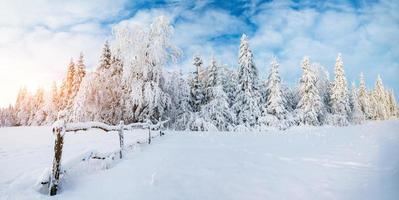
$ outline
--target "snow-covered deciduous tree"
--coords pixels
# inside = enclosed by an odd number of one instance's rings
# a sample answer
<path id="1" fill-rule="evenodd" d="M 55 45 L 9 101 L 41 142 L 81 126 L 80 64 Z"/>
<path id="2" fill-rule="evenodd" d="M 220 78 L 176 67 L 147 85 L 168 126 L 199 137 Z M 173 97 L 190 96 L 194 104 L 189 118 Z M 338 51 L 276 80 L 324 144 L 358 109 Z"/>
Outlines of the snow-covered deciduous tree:
<path id="1" fill-rule="evenodd" d="M 331 117 L 331 121 L 334 125 L 343 126 L 348 125 L 348 119 L 350 111 L 349 104 L 347 84 L 345 75 L 344 71 L 344 67 L 342 59 L 341 54 L 338 54 L 335 65 L 335 77 L 331 90 L 331 104 L 330 102 L 332 115 Z"/>
<path id="2" fill-rule="evenodd" d="M 124 91 L 129 91 L 128 98 L 124 102 L 128 109 L 124 108 L 125 116 L 129 116 L 125 121 L 131 122 L 146 121 L 150 120 L 154 122 L 164 119 L 168 110 L 171 105 L 171 98 L 165 91 L 163 72 L 164 65 L 171 60 L 174 61 L 180 54 L 180 50 L 171 43 L 171 36 L 173 32 L 173 28 L 170 24 L 169 20 L 163 16 L 159 16 L 148 26 L 136 24 L 133 27 L 128 24 L 122 24 L 114 29 L 116 39 L 115 46 L 122 51 L 122 59 L 125 65 L 124 70 L 124 83 L 129 84 L 129 89 L 124 89 Z"/>
<path id="3" fill-rule="evenodd" d="M 233 108 L 236 113 L 237 117 L 237 123 L 242 126 L 249 128 L 253 127 L 258 124 L 258 119 L 261 113 L 259 108 L 260 98 L 260 94 L 258 90 L 258 72 L 254 62 L 252 53 L 249 47 L 248 37 L 244 33 L 241 38 L 239 53 L 239 62 L 238 60 L 239 67 L 237 81 L 238 81 L 237 92 L 236 100 Z"/>
<path id="4" fill-rule="evenodd" d="M 287 119 L 288 112 L 287 107 L 287 102 L 283 93 L 281 89 L 281 81 L 278 70 L 279 64 L 277 58 L 273 57 L 270 68 L 269 74 L 266 81 L 265 87 L 265 101 L 262 106 L 262 114 L 259 122 L 261 125 L 278 127 L 281 129 L 285 129 L 291 124 Z"/>
<path id="5" fill-rule="evenodd" d="M 364 113 L 362 112 L 358 98 L 357 87 L 356 89 L 355 83 L 352 83 L 351 93 L 350 95 L 349 102 L 351 110 L 349 117 L 351 123 L 354 124 L 361 124 L 365 119 Z"/>
<path id="6" fill-rule="evenodd" d="M 314 72 L 312 71 L 310 61 L 308 57 L 304 57 L 301 65 L 303 72 L 300 80 L 299 93 L 299 97 L 300 99 L 297 106 L 296 110 L 296 114 L 298 118 L 299 124 L 308 125 L 312 125 L 317 126 L 321 125 L 321 120 L 323 108 L 322 109 L 323 104 L 321 99 L 319 95 L 319 92 L 316 86 L 316 77 Z"/>

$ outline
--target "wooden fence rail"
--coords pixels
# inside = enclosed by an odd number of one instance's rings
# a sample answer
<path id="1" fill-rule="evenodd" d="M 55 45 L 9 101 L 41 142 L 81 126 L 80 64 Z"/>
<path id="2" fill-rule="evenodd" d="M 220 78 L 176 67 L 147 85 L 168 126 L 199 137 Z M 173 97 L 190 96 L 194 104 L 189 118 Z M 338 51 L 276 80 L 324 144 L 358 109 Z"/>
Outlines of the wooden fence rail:
<path id="1" fill-rule="evenodd" d="M 59 120 L 53 124 L 52 132 L 55 136 L 54 155 L 50 178 L 48 183 L 44 182 L 40 183 L 43 185 L 48 184 L 50 196 L 56 195 L 59 189 L 61 169 L 61 161 L 63 148 L 63 144 L 65 133 L 69 132 L 84 131 L 91 129 L 100 129 L 106 132 L 114 131 L 118 133 L 120 146 L 119 153 L 119 158 L 122 159 L 124 150 L 125 150 L 124 133 L 125 130 L 142 129 L 148 129 L 148 144 L 150 144 L 152 138 L 151 134 L 151 130 L 158 130 L 161 137 L 163 134 L 161 128 L 168 120 L 156 123 L 158 124 L 142 123 L 134 123 L 125 125 L 123 121 L 120 122 L 119 125 L 114 126 L 99 122 L 69 123 Z"/>

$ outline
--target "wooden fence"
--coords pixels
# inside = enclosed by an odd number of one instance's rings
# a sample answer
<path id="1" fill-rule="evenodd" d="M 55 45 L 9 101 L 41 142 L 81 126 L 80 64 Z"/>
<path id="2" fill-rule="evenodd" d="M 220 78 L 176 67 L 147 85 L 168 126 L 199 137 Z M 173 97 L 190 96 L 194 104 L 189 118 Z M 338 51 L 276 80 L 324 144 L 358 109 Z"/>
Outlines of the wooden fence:
<path id="1" fill-rule="evenodd" d="M 53 162 L 51 170 L 51 174 L 49 174 L 48 181 L 41 181 L 40 184 L 48 186 L 49 195 L 51 196 L 56 195 L 59 189 L 61 169 L 61 161 L 64 141 L 64 137 L 67 132 L 85 131 L 91 129 L 100 129 L 106 132 L 117 132 L 119 137 L 119 158 L 122 159 L 125 148 L 124 135 L 124 131 L 128 130 L 141 129 L 148 129 L 148 144 L 151 144 L 152 138 L 155 137 L 151 135 L 151 131 L 159 131 L 159 136 L 162 136 L 164 134 L 161 130 L 161 126 L 168 121 L 163 121 L 156 124 L 146 123 L 136 123 L 125 125 L 122 120 L 119 125 L 114 126 L 99 122 L 72 123 L 66 123 L 61 120 L 54 123 L 52 130 L 55 136 L 54 155 Z M 93 159 L 105 159 L 105 157 L 91 154 L 83 156 L 82 160 Z"/>

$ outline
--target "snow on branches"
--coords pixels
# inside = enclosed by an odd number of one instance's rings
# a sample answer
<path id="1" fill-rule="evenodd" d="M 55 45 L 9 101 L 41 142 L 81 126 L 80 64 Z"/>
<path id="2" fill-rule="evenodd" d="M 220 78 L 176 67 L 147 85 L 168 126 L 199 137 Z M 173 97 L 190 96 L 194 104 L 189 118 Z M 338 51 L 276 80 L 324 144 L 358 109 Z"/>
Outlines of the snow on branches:
<path id="1" fill-rule="evenodd" d="M 155 123 L 169 119 L 165 126 L 177 130 L 216 130 L 220 131 L 243 130 L 264 130 L 270 128 L 286 129 L 294 125 L 310 125 L 317 126 L 328 124 L 341 126 L 360 123 L 365 120 L 383 120 L 398 117 L 398 108 L 393 91 L 384 87 L 382 79 L 379 75 L 373 89 L 367 90 L 363 74 L 360 75 L 359 89 L 354 86 L 348 91 L 342 56 L 338 54 L 334 70 L 334 80 L 330 82 L 328 72 L 319 64 L 311 62 L 306 56 L 301 63 L 302 73 L 298 87 L 289 87 L 283 84 L 279 72 L 280 66 L 275 56 L 271 61 L 266 80 L 260 81 L 248 38 L 244 33 L 240 39 L 237 69 L 222 64 L 223 60 L 216 61 L 215 56 L 210 60 L 205 60 L 199 55 L 194 56 L 190 75 L 184 74 L 180 71 L 169 71 L 164 68 L 169 64 L 173 63 L 181 56 L 181 51 L 172 42 L 173 28 L 168 18 L 161 16 L 156 18 L 149 24 L 126 21 L 115 26 L 113 30 L 113 38 L 103 46 L 97 67 L 92 71 L 87 71 L 82 52 L 75 63 L 71 58 L 64 80 L 58 84 L 54 82 L 49 92 L 41 88 L 34 93 L 29 92 L 26 87 L 22 87 L 18 93 L 16 103 L 0 110 L 0 126 L 48 125 L 57 120 L 68 122 L 79 122 L 98 121 L 102 123 L 115 124 L 122 120 L 128 123 Z"/>

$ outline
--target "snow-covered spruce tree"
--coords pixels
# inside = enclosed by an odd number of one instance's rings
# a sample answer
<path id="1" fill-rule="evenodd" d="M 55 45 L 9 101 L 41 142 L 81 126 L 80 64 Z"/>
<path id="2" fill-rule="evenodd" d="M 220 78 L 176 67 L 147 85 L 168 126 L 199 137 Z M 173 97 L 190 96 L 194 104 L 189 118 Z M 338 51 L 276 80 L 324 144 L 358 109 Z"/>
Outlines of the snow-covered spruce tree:
<path id="1" fill-rule="evenodd" d="M 86 121 L 98 121 L 110 123 L 102 118 L 102 113 L 106 112 L 104 107 L 109 101 L 105 89 L 104 90 L 106 84 L 105 81 L 110 81 L 108 77 L 104 77 L 106 71 L 110 68 L 112 59 L 111 51 L 109 46 L 108 41 L 106 41 L 103 48 L 100 56 L 100 60 L 98 66 L 94 72 L 86 73 L 83 66 L 81 66 L 81 70 L 75 70 L 78 72 L 75 80 L 81 78 L 79 86 L 79 90 L 75 96 L 73 106 L 73 111 L 71 117 L 71 121 L 83 122 Z M 81 60 L 83 64 L 83 56 Z"/>
<path id="2" fill-rule="evenodd" d="M 30 113 L 32 105 L 32 98 L 30 94 L 31 93 L 28 93 L 27 89 L 25 86 L 21 88 L 20 89 L 18 93 L 17 98 L 15 105 L 16 119 L 16 125 L 19 126 L 23 126 L 28 125 L 29 120 L 30 116 Z"/>
<path id="3" fill-rule="evenodd" d="M 84 63 L 84 57 L 82 52 L 81 51 L 78 62 L 76 63 L 74 76 L 72 86 L 73 84 L 72 88 L 73 92 L 72 93 L 72 98 L 75 98 L 76 94 L 77 94 L 80 87 L 80 85 L 83 79 L 86 74 L 86 67 Z M 72 100 L 73 102 L 73 99 Z"/>
<path id="4" fill-rule="evenodd" d="M 340 53 L 338 55 L 336 60 L 335 69 L 335 77 L 332 88 L 331 89 L 331 115 L 332 113 L 331 119 L 331 123 L 335 125 L 342 126 L 348 125 L 348 119 L 350 111 L 347 85 L 342 58 Z"/>
<path id="5" fill-rule="evenodd" d="M 130 84 L 128 91 L 130 92 L 129 97 L 124 103 L 127 108 L 123 109 L 128 122 L 140 122 L 150 120 L 154 122 L 165 119 L 167 111 L 171 105 L 171 101 L 170 97 L 165 91 L 165 81 L 163 75 L 163 67 L 170 60 L 174 61 L 180 54 L 180 52 L 171 42 L 171 36 L 173 32 L 173 28 L 170 24 L 169 20 L 164 16 L 160 16 L 155 19 L 152 24 L 148 27 L 138 24 L 122 24 L 114 29 L 116 37 L 115 45 L 123 52 L 122 56 L 124 63 L 124 83 Z"/>
<path id="6" fill-rule="evenodd" d="M 322 109 L 323 107 L 323 113 L 327 113 L 326 114 L 327 116 L 329 112 L 331 112 L 330 103 L 331 99 L 330 98 L 331 94 L 332 84 L 329 79 L 329 74 L 327 70 L 321 65 L 317 63 L 315 63 L 311 65 L 312 69 L 315 73 L 316 77 L 316 87 L 318 88 L 319 94 L 322 100 L 323 104 Z M 324 115 L 323 115 L 321 119 L 321 123 L 325 123 L 328 117 Z"/>
<path id="7" fill-rule="evenodd" d="M 218 85 L 219 78 L 218 67 L 216 63 L 216 61 L 214 57 L 212 57 L 210 66 L 207 68 L 207 72 L 205 80 L 205 90 L 204 88 L 205 96 L 205 103 L 207 103 L 213 99 L 214 92 L 214 88 L 217 84 Z"/>
<path id="8" fill-rule="evenodd" d="M 188 83 L 186 79 L 181 71 L 175 71 L 171 72 L 165 72 L 166 88 L 166 92 L 170 95 L 171 99 L 171 107 L 168 111 L 167 117 L 171 120 L 168 122 L 170 128 L 177 130 L 188 130 L 191 125 L 193 121 L 193 117 L 192 110 L 190 106 L 190 88 Z"/>
<path id="9" fill-rule="evenodd" d="M 222 66 L 219 71 L 220 71 L 219 76 L 220 74 L 221 83 L 223 86 L 223 88 L 228 98 L 229 107 L 231 108 L 235 101 L 235 99 L 237 91 L 237 87 L 238 83 L 237 82 L 237 72 L 238 71 L 229 69 L 227 66 Z"/>
<path id="10" fill-rule="evenodd" d="M 190 104 L 192 108 L 194 113 L 198 112 L 201 110 L 201 106 L 205 103 L 205 96 L 204 85 L 200 75 L 201 73 L 202 66 L 203 62 L 200 56 L 194 56 L 193 60 L 193 64 L 196 68 L 192 75 L 189 82 L 190 82 Z"/>
<path id="11" fill-rule="evenodd" d="M 42 108 L 43 108 L 45 102 L 44 95 L 44 89 L 42 88 L 38 88 L 33 98 L 32 104 L 30 112 L 30 119 L 28 124 L 30 125 L 34 125 L 35 126 L 40 125 L 44 122 L 45 118 L 46 118 L 45 113 L 42 112 Z"/>
<path id="12" fill-rule="evenodd" d="M 116 55 L 112 56 L 111 62 L 109 67 L 103 68 L 101 72 L 99 72 L 99 80 L 98 84 L 99 86 L 100 106 L 99 108 L 100 120 L 106 123 L 115 124 L 119 123 L 122 119 L 122 86 L 123 64 L 120 58 L 120 54 L 116 52 Z"/>
<path id="13" fill-rule="evenodd" d="M 300 98 L 299 95 L 298 88 L 296 87 L 289 87 L 288 85 L 282 84 L 281 85 L 281 90 L 283 95 L 286 100 L 286 107 L 287 111 L 291 113 L 291 118 L 292 116 L 292 111 L 294 111 L 297 106 L 298 103 Z M 292 118 L 291 120 L 293 122 L 294 122 Z"/>
<path id="14" fill-rule="evenodd" d="M 97 76 L 95 72 L 91 72 L 86 74 L 81 83 L 80 88 L 75 98 L 75 101 L 73 107 L 73 112 L 71 117 L 72 121 L 82 122 L 89 121 L 97 121 L 100 119 L 99 114 L 97 110 L 100 103 L 98 96 L 98 90 L 99 88 L 97 82 Z"/>
<path id="15" fill-rule="evenodd" d="M 374 92 L 373 90 L 372 94 L 375 100 L 375 107 L 374 107 L 376 111 L 376 119 L 379 120 L 384 120 L 388 118 L 388 114 L 386 109 L 387 107 L 386 105 L 387 101 L 384 87 L 380 75 L 378 75 L 375 85 Z"/>
<path id="16" fill-rule="evenodd" d="M 277 58 L 273 57 L 270 67 L 269 75 L 268 75 L 265 86 L 265 92 L 266 94 L 265 101 L 262 106 L 262 114 L 259 122 L 261 125 L 277 127 L 281 129 L 286 129 L 290 125 L 287 119 L 288 110 L 286 108 L 287 103 L 282 91 L 281 90 L 281 81 L 278 70 L 279 64 Z"/>
<path id="17" fill-rule="evenodd" d="M 51 88 L 49 91 L 45 91 L 44 96 L 44 103 L 40 110 L 37 112 L 40 112 L 43 117 L 40 123 L 40 125 L 47 125 L 51 124 L 55 121 L 57 120 L 58 108 L 58 89 L 55 81 L 53 81 Z"/>
<path id="18" fill-rule="evenodd" d="M 105 123 L 110 123 L 111 119 L 107 115 L 112 112 L 110 107 L 117 102 L 113 102 L 110 94 L 110 90 L 115 89 L 109 84 L 112 72 L 111 71 L 112 56 L 110 47 L 107 40 L 104 45 L 100 59 L 99 64 L 95 72 L 95 79 L 94 81 L 96 89 L 95 90 L 95 99 L 97 99 L 96 106 L 96 110 L 97 112 L 94 119 Z"/>
<path id="19" fill-rule="evenodd" d="M 247 36 L 244 33 L 241 38 L 239 53 L 239 58 L 238 65 L 239 63 L 237 94 L 235 103 L 233 106 L 233 110 L 235 111 L 237 118 L 237 123 L 242 127 L 250 128 L 256 126 L 261 113 L 259 107 L 260 99 L 260 95 L 258 89 L 258 72 L 253 60 L 253 56 L 251 50 L 250 50 Z"/>
<path id="20" fill-rule="evenodd" d="M 378 103 L 376 98 L 374 94 L 374 90 L 370 90 L 372 91 L 368 91 L 367 96 L 368 94 L 369 106 L 369 119 L 373 120 L 377 120 L 378 118 Z"/>
<path id="21" fill-rule="evenodd" d="M 122 93 L 122 79 L 123 65 L 118 52 L 113 57 L 107 41 L 104 45 L 99 64 L 95 72 L 89 74 L 84 78 L 79 91 L 75 99 L 74 106 L 74 121 L 99 121 L 110 124 L 117 124 L 122 118 L 122 99 L 121 101 Z"/>
<path id="22" fill-rule="evenodd" d="M 312 70 L 310 65 L 310 61 L 308 57 L 304 57 L 301 65 L 303 72 L 301 79 L 300 78 L 299 95 L 300 99 L 297 105 L 296 112 L 298 118 L 299 124 L 304 125 L 311 125 L 318 126 L 322 124 L 321 118 L 323 114 L 323 107 L 322 109 L 323 104 L 320 95 L 319 97 L 319 92 L 316 86 L 316 78 L 315 74 Z"/>
<path id="23" fill-rule="evenodd" d="M 218 67 L 214 58 L 213 58 L 210 66 L 208 69 L 207 77 L 205 81 L 206 85 L 205 91 L 207 102 L 206 100 L 206 104 L 201 107 L 201 111 L 200 116 L 205 123 L 202 125 L 204 130 L 212 130 L 227 131 L 232 129 L 232 125 L 235 120 L 235 115 L 230 109 L 226 93 L 223 89 L 223 87 Z"/>
<path id="24" fill-rule="evenodd" d="M 72 58 L 68 66 L 67 71 L 66 77 L 62 83 L 61 85 L 60 92 L 60 100 L 58 117 L 63 119 L 67 121 L 71 121 L 70 116 L 72 115 L 73 109 L 72 109 L 75 93 L 73 83 L 74 83 L 75 73 L 75 64 Z"/>
<path id="25" fill-rule="evenodd" d="M 0 127 L 4 127 L 15 126 L 16 124 L 15 112 L 15 108 L 10 104 L 9 106 L 4 108 L 0 108 Z"/>
<path id="26" fill-rule="evenodd" d="M 350 95 L 349 102 L 351 110 L 349 119 L 352 124 L 361 124 L 365 119 L 364 113 L 362 111 L 359 102 L 358 98 L 357 89 L 355 85 L 355 83 L 352 83 L 351 93 Z"/>
<path id="27" fill-rule="evenodd" d="M 397 106 L 398 108 L 396 101 L 394 93 L 395 92 L 391 89 L 389 92 L 388 96 L 389 102 L 389 110 L 391 114 L 390 116 L 393 118 L 396 118 L 398 113 Z"/>
<path id="28" fill-rule="evenodd" d="M 360 80 L 358 92 L 358 99 L 360 107 L 360 108 L 366 119 L 371 119 L 370 105 L 369 96 L 366 89 L 364 77 L 362 72 L 360 75 Z"/>

